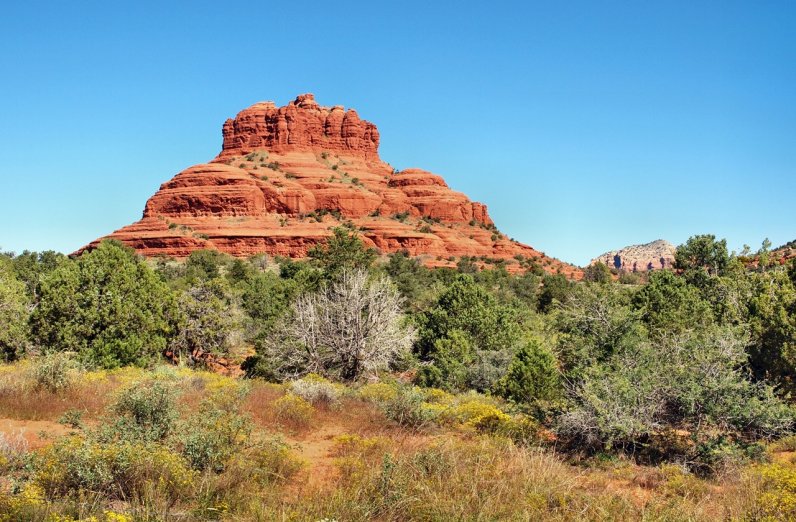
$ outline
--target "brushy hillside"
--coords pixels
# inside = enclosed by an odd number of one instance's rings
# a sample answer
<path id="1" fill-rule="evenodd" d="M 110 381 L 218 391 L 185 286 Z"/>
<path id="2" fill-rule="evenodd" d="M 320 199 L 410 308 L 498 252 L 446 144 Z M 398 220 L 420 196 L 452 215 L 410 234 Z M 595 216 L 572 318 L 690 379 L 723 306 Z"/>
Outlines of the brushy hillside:
<path id="1" fill-rule="evenodd" d="M 223 377 L 213 373 L 170 367 L 85 372 L 72 368 L 58 375 L 58 387 L 49 388 L 54 372 L 43 378 L 29 362 L 0 366 L 0 466 L 2 473 L 1 520 L 462 520 L 709 520 L 778 518 L 791 512 L 796 496 L 790 439 L 768 449 L 772 463 L 738 466 L 708 479 L 696 477 L 678 465 L 644 466 L 606 454 L 587 462 L 564 462 L 550 437 L 501 401 L 475 393 L 453 395 L 437 389 L 421 389 L 396 382 L 341 386 L 315 376 L 279 385 Z"/>
<path id="2" fill-rule="evenodd" d="M 547 273 L 530 258 L 514 259 L 526 272 L 512 275 L 503 262 L 465 258 L 454 268 L 429 269 L 402 252 L 381 258 L 344 226 L 302 261 L 264 258 L 234 259 L 214 251 L 196 251 L 185 261 L 143 259 L 119 243 L 106 242 L 74 259 L 49 252 L 0 255 L 0 520 L 762 520 L 796 519 L 796 434 L 796 264 L 771 261 L 765 242 L 754 265 L 728 253 L 725 242 L 709 235 L 694 236 L 676 250 L 673 269 L 617 278 L 602 263 L 589 266 L 581 283 Z"/>

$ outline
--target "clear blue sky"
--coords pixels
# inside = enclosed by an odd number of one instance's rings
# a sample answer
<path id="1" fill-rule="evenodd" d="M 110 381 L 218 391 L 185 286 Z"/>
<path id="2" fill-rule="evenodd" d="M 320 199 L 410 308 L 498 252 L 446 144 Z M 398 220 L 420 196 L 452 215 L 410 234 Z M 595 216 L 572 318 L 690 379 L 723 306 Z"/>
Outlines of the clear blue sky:
<path id="1" fill-rule="evenodd" d="M 505 234 L 577 265 L 611 248 L 663 238 L 678 244 L 695 233 L 716 233 L 736 249 L 746 242 L 756 248 L 766 236 L 776 245 L 796 238 L 796 5 L 793 1 L 509 2 L 369 2 L 44 2 L 6 2 L 0 24 L 0 245 L 4 250 L 53 249 L 67 252 L 139 218 L 147 198 L 165 181 L 183 168 L 212 158 L 220 150 L 222 121 L 259 99 L 286 103 L 299 93 L 314 92 L 320 104 L 352 107 L 381 129 L 381 157 L 398 168 L 420 167 L 443 175 L 451 186 L 488 205 L 492 216 Z"/>

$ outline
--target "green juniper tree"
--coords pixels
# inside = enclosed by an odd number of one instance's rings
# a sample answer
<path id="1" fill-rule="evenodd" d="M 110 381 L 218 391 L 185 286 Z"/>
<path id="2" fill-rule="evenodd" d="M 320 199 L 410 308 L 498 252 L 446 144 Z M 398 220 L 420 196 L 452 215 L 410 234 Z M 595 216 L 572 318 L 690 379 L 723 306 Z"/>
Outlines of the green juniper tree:
<path id="1" fill-rule="evenodd" d="M 44 351 L 70 351 L 78 353 L 85 362 L 106 367 L 113 367 L 130 364 L 143 365 L 161 356 L 173 331 L 176 312 L 174 295 L 155 273 L 130 249 L 117 242 L 104 241 L 95 249 L 71 261 L 64 262 L 40 281 L 40 301 L 30 320 L 34 339 Z"/>

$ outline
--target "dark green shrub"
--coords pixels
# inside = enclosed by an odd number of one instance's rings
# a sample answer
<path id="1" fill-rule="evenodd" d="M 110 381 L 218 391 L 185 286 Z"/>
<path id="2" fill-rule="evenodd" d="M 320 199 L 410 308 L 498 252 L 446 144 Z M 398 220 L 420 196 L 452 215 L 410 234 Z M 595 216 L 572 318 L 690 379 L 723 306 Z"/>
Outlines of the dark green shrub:
<path id="1" fill-rule="evenodd" d="M 584 270 L 584 275 L 583 280 L 585 281 L 601 283 L 607 283 L 612 281 L 612 275 L 608 266 L 601 262 L 597 262 L 588 266 Z"/>
<path id="2" fill-rule="evenodd" d="M 539 343 L 535 341 L 530 341 L 521 347 L 512 360 L 505 375 L 498 383 L 496 387 L 499 394 L 506 398 L 525 405 L 532 405 L 539 401 L 545 401 L 558 398 L 562 390 L 559 373 L 554 355 Z"/>
<path id="3" fill-rule="evenodd" d="M 104 241 L 95 250 L 85 253 L 74 261 L 64 261 L 39 284 L 41 299 L 31 318 L 34 339 L 48 351 L 75 351 L 83 361 L 106 367 L 113 367 L 129 364 L 144 365 L 161 356 L 171 333 L 175 302 L 173 294 L 152 269 L 130 249 L 114 242 Z"/>

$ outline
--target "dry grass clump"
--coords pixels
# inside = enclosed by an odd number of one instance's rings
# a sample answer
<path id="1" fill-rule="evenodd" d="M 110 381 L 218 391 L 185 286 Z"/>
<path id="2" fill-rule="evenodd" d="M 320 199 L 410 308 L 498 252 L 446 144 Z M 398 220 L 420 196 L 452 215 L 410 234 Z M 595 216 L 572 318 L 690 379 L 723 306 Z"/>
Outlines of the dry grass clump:
<path id="1" fill-rule="evenodd" d="M 47 358 L 27 360 L 0 367 L 0 417 L 24 420 L 44 420 L 55 421 L 69 410 L 81 410 L 86 418 L 94 418 L 102 412 L 107 404 L 107 397 L 117 384 L 109 378 L 97 379 L 96 374 L 83 372 L 79 366 L 68 363 L 68 359 L 55 356 Z"/>

